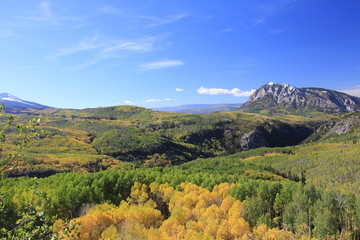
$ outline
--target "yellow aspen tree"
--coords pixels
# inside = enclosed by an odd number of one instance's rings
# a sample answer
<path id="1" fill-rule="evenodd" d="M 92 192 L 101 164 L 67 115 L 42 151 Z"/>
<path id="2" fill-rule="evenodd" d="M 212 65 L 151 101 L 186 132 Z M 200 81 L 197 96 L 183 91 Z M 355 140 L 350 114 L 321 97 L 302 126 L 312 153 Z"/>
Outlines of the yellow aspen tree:
<path id="1" fill-rule="evenodd" d="M 232 239 L 232 237 L 230 231 L 230 226 L 227 220 L 225 219 L 221 224 L 218 229 L 216 235 L 216 239 Z"/>
<path id="2" fill-rule="evenodd" d="M 214 186 L 212 193 L 216 195 L 218 197 L 222 199 L 223 199 L 227 196 L 229 191 L 233 186 L 232 184 L 228 183 L 221 183 L 221 184 Z"/>
<path id="3" fill-rule="evenodd" d="M 113 240 L 120 239 L 120 234 L 117 227 L 113 225 L 112 225 L 106 229 L 101 235 L 101 240 Z"/>
<path id="4" fill-rule="evenodd" d="M 221 210 L 224 214 L 224 216 L 228 215 L 229 210 L 231 209 L 234 204 L 236 200 L 231 196 L 230 195 L 226 197 L 222 200 L 222 203 L 220 207 Z"/>
<path id="5" fill-rule="evenodd" d="M 237 219 L 243 217 L 244 215 L 244 207 L 243 203 L 238 200 L 236 200 L 233 204 L 231 208 L 230 208 L 228 212 L 228 216 L 229 218 L 233 218 Z"/>
<path id="6" fill-rule="evenodd" d="M 251 230 L 249 223 L 244 220 L 246 219 L 240 218 L 231 218 L 228 221 L 229 226 L 230 224 L 230 233 L 233 239 L 234 238 L 239 238 L 243 236 L 245 234 L 250 232 Z"/>

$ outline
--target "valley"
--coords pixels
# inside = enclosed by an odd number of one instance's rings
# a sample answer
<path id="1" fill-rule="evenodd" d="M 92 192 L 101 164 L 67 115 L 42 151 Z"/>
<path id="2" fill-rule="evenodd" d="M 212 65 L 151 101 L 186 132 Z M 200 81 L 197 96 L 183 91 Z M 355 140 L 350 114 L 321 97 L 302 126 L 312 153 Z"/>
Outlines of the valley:
<path id="1" fill-rule="evenodd" d="M 25 239 L 28 233 L 38 239 L 160 239 L 360 239 L 360 170 L 359 166 L 360 146 L 360 114 L 357 110 L 357 98 L 339 94 L 347 105 L 344 109 L 324 104 L 325 100 L 318 100 L 319 106 L 297 105 L 297 90 L 288 85 L 265 84 L 241 108 L 231 111 L 202 114 L 164 112 L 133 106 L 119 106 L 74 110 L 47 107 L 43 109 L 17 108 L 3 114 L 2 120 L 11 119 L 15 123 L 5 129 L 6 138 L 1 143 L 1 166 L 5 166 L 0 184 L 1 196 L 0 225 L 2 239 Z M 39 133 L 28 141 L 15 162 L 6 163 L 6 156 L 15 153 L 24 139 L 16 124 L 23 124 L 35 117 L 34 130 Z"/>

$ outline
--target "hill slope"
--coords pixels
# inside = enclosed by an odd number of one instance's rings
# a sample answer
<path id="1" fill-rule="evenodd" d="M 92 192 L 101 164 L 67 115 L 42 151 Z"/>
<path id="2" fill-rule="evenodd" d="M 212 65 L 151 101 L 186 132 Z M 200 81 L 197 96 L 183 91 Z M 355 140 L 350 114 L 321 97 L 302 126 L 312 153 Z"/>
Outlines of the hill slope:
<path id="1" fill-rule="evenodd" d="M 242 104 L 189 104 L 191 105 L 186 105 L 171 107 L 154 108 L 153 110 L 162 111 L 172 112 L 185 113 L 189 113 L 204 114 L 211 113 L 219 111 L 228 111 L 235 110 L 240 108 Z"/>
<path id="2" fill-rule="evenodd" d="M 320 125 L 321 121 L 298 116 L 276 117 L 269 117 L 256 114 L 237 112 L 225 112 L 199 115 L 161 112 L 138 107 L 126 106 L 115 106 L 115 107 L 74 110 L 55 109 L 35 110 L 29 111 L 25 114 L 17 114 L 15 121 L 19 122 L 30 117 L 29 113 L 43 116 L 42 125 L 38 128 L 46 131 L 40 140 L 33 142 L 26 154 L 25 166 L 17 174 L 26 174 L 28 170 L 35 172 L 44 169 L 59 171 L 66 171 L 76 169 L 83 171 L 96 171 L 100 169 L 129 167 L 129 165 L 124 166 L 123 162 L 145 166 L 157 166 L 176 165 L 199 157 L 204 158 L 233 153 L 259 147 L 274 147 L 295 145 L 306 139 Z M 12 143 L 16 144 L 16 138 L 14 134 Z M 11 141 L 7 149 L 11 149 Z"/>

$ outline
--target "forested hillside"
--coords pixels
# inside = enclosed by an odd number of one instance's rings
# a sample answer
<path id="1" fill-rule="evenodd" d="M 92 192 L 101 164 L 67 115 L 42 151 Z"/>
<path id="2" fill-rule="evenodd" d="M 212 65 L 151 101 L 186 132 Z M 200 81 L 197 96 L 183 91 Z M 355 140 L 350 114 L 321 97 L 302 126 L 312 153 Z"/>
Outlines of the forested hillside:
<path id="1" fill-rule="evenodd" d="M 31 111 L 26 114 L 7 116 L 14 117 L 14 122 L 22 122 L 42 113 L 41 122 L 35 121 L 35 130 L 40 132 L 27 145 L 19 159 L 6 169 L 5 173 L 8 177 L 2 178 L 0 184 L 0 233 L 2 239 L 258 239 L 360 239 L 360 209 L 359 176 L 360 134 L 357 113 L 340 116 L 320 115 L 322 119 L 290 115 L 272 116 L 243 113 L 237 111 L 204 115 L 167 113 L 129 106 L 82 110 L 67 110 L 51 109 Z M 19 130 L 8 125 L 2 145 L 2 157 L 15 150 L 24 139 L 18 134 Z M 25 177 L 14 176 L 29 175 Z"/>
<path id="2" fill-rule="evenodd" d="M 108 168 L 115 169 L 127 169 L 142 166 L 150 167 L 155 166 L 168 166 L 175 165 L 201 157 L 204 158 L 230 154 L 259 147 L 274 147 L 294 145 L 306 139 L 326 119 L 310 118 L 295 116 L 285 116 L 271 117 L 234 111 L 200 115 L 159 112 L 143 108 L 127 106 L 118 106 L 116 107 L 76 110 L 47 109 L 42 111 L 32 110 L 13 116 L 16 122 L 21 122 L 34 116 L 42 115 L 41 122 L 37 129 L 43 131 L 38 140 L 31 142 L 19 167 L 9 172 L 10 176 L 17 176 L 30 174 L 32 176 L 46 176 L 59 172 L 75 171 L 84 172 L 94 172 Z M 9 132 L 8 140 L 4 145 L 5 152 L 10 151 L 16 143 L 17 139 L 14 133 Z"/>
<path id="3" fill-rule="evenodd" d="M 21 221 L 29 221 L 32 225 L 23 227 L 39 238 L 46 238 L 53 234 L 69 239 L 73 237 L 81 239 L 121 239 L 125 238 L 152 239 L 269 239 L 308 239 L 312 236 L 321 239 L 335 235 L 340 239 L 355 239 L 359 238 L 360 216 L 360 197 L 357 189 L 346 189 L 338 179 L 334 179 L 338 186 L 323 186 L 302 178 L 302 174 L 292 173 L 289 178 L 278 170 L 274 171 L 272 167 L 262 165 L 257 161 L 261 158 L 284 159 L 284 156 L 302 158 L 307 146 L 282 148 L 261 148 L 223 157 L 195 160 L 178 166 L 168 167 L 147 168 L 132 170 L 109 170 L 96 173 L 64 173 L 41 179 L 21 178 L 10 178 L 2 181 L 1 186 L 3 208 L 1 217 L 4 237 L 8 234 L 16 234 L 22 236 L 22 232 L 15 231 L 11 233 L 7 230 L 17 229 Z M 341 148 L 335 148 L 331 155 L 341 154 Z M 324 155 L 323 161 L 327 162 L 330 155 Z M 359 176 L 359 170 L 354 170 L 355 175 Z M 352 143 L 359 149 L 359 143 Z M 354 158 L 359 153 L 354 152 Z"/>

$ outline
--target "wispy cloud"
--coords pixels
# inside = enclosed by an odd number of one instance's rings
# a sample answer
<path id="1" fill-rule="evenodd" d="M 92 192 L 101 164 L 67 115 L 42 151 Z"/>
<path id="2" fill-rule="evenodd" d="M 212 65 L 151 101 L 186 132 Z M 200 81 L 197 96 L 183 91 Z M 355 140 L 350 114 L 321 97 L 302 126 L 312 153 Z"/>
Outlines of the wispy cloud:
<path id="1" fill-rule="evenodd" d="M 190 15 L 186 13 L 183 13 L 179 14 L 174 14 L 166 17 L 160 18 L 162 17 L 144 16 L 136 16 L 134 17 L 146 21 L 145 27 L 157 27 L 163 25 L 170 24 L 176 22 L 189 16 Z"/>
<path id="2" fill-rule="evenodd" d="M 176 90 L 175 88 L 176 92 L 183 92 L 185 90 L 181 88 L 176 88 Z"/>
<path id="3" fill-rule="evenodd" d="M 122 9 L 115 8 L 111 6 L 103 6 L 105 7 L 101 7 L 99 10 L 100 12 L 110 14 L 121 14 L 125 12 L 126 11 L 120 10 Z"/>
<path id="4" fill-rule="evenodd" d="M 17 34 L 11 30 L 0 30 L 0 38 L 4 38 L 11 37 L 19 35 Z"/>
<path id="5" fill-rule="evenodd" d="M 124 100 L 124 103 L 127 104 L 133 104 L 133 102 L 129 100 Z"/>
<path id="6" fill-rule="evenodd" d="M 182 61 L 178 60 L 166 60 L 164 61 L 159 61 L 147 63 L 140 65 L 140 68 L 143 70 L 152 70 L 165 68 L 176 67 L 183 65 L 185 64 Z"/>
<path id="7" fill-rule="evenodd" d="M 156 37 L 146 37 L 138 39 L 126 39 L 124 40 L 120 39 L 116 40 L 112 39 L 102 38 L 98 36 L 94 36 L 84 40 L 77 43 L 75 46 L 66 48 L 59 49 L 56 53 L 47 58 L 51 60 L 56 60 L 62 57 L 65 57 L 69 55 L 81 53 L 88 51 L 92 51 L 92 58 L 89 59 L 84 63 L 77 65 L 80 67 L 84 67 L 96 64 L 107 59 L 118 58 L 126 52 L 135 53 L 140 53 L 149 52 L 155 50 L 155 44 L 159 39 Z"/>
<path id="8" fill-rule="evenodd" d="M 60 49 L 53 55 L 48 58 L 54 60 L 55 60 L 61 57 L 67 56 L 73 54 L 90 50 L 97 49 L 102 47 L 102 44 L 97 41 L 99 40 L 98 36 L 95 36 L 88 39 L 81 41 L 75 46 L 67 48 Z"/>
<path id="9" fill-rule="evenodd" d="M 341 91 L 350 95 L 360 97 L 360 85 L 356 85 L 358 86 L 354 86 L 353 88 L 345 90 L 343 90 Z"/>
<path id="10" fill-rule="evenodd" d="M 232 95 L 238 97 L 246 97 L 251 95 L 251 94 L 256 91 L 253 89 L 249 91 L 243 91 L 238 88 L 229 89 L 217 88 L 208 88 L 201 86 L 197 91 L 199 94 L 204 95 Z"/>
<path id="11" fill-rule="evenodd" d="M 268 0 L 270 1 L 265 1 L 259 4 L 255 4 L 255 11 L 257 12 L 257 16 L 254 20 L 255 25 L 256 24 L 264 24 L 272 17 L 282 12 L 286 11 L 292 7 L 293 7 L 295 3 L 299 1 L 300 0 Z"/>
<path id="12" fill-rule="evenodd" d="M 110 46 L 104 48 L 100 53 L 101 55 L 106 54 L 113 52 L 121 51 L 122 50 L 140 52 L 146 52 L 151 51 L 154 47 L 154 41 L 157 39 L 154 37 L 147 37 L 145 38 L 136 40 L 132 40 L 116 41 L 112 42 Z"/>
<path id="13" fill-rule="evenodd" d="M 13 29 L 17 29 L 17 30 L 25 28 L 27 29 L 35 27 L 44 26 L 56 26 L 60 27 L 61 26 L 74 29 L 75 28 L 81 28 L 89 25 L 89 22 L 83 17 L 79 15 L 73 16 L 62 15 L 62 14 L 58 12 L 65 9 L 53 7 L 52 1 L 47 0 L 43 0 L 36 5 L 35 10 L 29 11 L 31 12 L 21 13 L 13 17 L 11 22 L 7 24 Z"/>
<path id="14" fill-rule="evenodd" d="M 58 24 L 58 21 L 56 17 L 53 13 L 51 9 L 51 5 L 48 1 L 44 1 L 40 3 L 40 7 L 41 7 L 44 18 L 55 24 Z"/>
<path id="15" fill-rule="evenodd" d="M 39 11 L 31 14 L 32 15 L 17 16 L 18 19 L 23 19 L 29 21 L 33 21 L 44 22 L 47 24 L 58 24 L 59 22 L 58 18 L 53 12 L 51 8 L 51 3 L 48 1 L 43 1 L 39 3 L 38 8 L 39 6 Z"/>
<path id="16" fill-rule="evenodd" d="M 144 101 L 145 103 L 158 102 L 166 102 L 173 101 L 177 101 L 177 99 L 166 98 L 164 99 L 148 99 Z"/>
<path id="17" fill-rule="evenodd" d="M 286 10 L 293 6 L 295 3 L 299 1 L 300 0 L 268 0 L 270 1 L 265 1 L 260 4 L 257 5 L 258 10 L 262 11 L 266 13 L 271 14 L 273 15 Z"/>
<path id="18" fill-rule="evenodd" d="M 133 12 L 129 9 L 121 9 L 110 6 L 105 6 L 100 8 L 99 7 L 98 11 L 104 13 L 114 15 L 118 15 L 125 19 L 130 20 L 131 20 L 132 23 L 136 22 L 137 23 L 141 23 L 141 27 L 149 28 L 156 27 L 169 24 L 174 23 L 187 17 L 191 15 L 188 13 L 178 13 L 165 16 L 161 17 L 157 16 L 144 15 L 140 15 Z"/>

